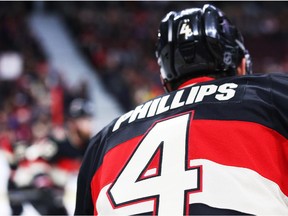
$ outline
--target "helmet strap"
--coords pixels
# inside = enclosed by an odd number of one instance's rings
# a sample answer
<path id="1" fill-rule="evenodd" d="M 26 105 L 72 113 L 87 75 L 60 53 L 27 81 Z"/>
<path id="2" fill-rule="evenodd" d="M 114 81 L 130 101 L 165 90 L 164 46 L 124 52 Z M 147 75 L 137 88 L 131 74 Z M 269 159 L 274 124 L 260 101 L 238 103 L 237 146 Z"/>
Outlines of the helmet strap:
<path id="1" fill-rule="evenodd" d="M 165 92 L 168 93 L 172 91 L 172 89 L 170 83 L 160 75 L 160 77 L 161 83 Z"/>

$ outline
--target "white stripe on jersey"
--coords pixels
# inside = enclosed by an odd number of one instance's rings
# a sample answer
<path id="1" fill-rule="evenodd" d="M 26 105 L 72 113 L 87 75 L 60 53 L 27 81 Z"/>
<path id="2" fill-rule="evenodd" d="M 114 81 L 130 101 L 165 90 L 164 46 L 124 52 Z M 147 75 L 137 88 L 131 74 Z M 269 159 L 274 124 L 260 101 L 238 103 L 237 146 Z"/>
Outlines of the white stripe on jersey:
<path id="1" fill-rule="evenodd" d="M 147 212 L 152 212 L 153 210 L 154 204 L 154 200 L 146 201 L 132 205 L 128 205 L 121 207 L 113 209 L 113 208 L 107 196 L 107 192 L 111 184 L 106 185 L 108 186 L 103 187 L 100 193 L 96 202 L 96 206 L 98 213 L 99 216 L 104 215 L 102 216 L 113 215 L 130 215 L 139 214 Z M 123 192 L 125 193 L 125 189 Z M 128 187 L 127 190 L 129 190 Z"/>
<path id="2" fill-rule="evenodd" d="M 254 171 L 246 168 L 235 167 L 222 165 L 208 160 L 200 159 L 190 161 L 190 165 L 196 165 L 203 164 L 203 189 L 201 193 L 195 193 L 190 195 L 190 204 L 195 203 L 203 203 L 216 208 L 232 209 L 238 211 L 251 214 L 260 215 L 288 215 L 288 197 L 282 192 L 277 184 L 272 181 L 265 178 Z"/>

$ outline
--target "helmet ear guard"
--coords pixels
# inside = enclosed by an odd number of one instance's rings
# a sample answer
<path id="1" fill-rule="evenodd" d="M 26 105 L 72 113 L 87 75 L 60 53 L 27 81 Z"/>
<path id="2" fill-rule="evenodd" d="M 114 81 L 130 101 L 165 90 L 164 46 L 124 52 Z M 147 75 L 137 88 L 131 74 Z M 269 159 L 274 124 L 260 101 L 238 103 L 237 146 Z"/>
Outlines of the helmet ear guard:
<path id="1" fill-rule="evenodd" d="M 235 41 L 238 45 L 242 51 L 243 51 L 246 64 L 245 66 L 246 74 L 251 74 L 253 73 L 252 66 L 252 60 L 250 55 L 247 49 L 245 49 L 244 45 L 240 41 L 236 40 Z"/>
<path id="2" fill-rule="evenodd" d="M 232 75 L 236 74 L 237 68 L 243 57 L 246 59 L 246 74 L 252 73 L 252 62 L 249 54 L 243 44 L 243 37 L 238 31 L 224 15 L 220 10 L 211 5 L 207 4 L 202 9 L 198 8 L 187 9 L 179 12 L 170 12 L 162 21 L 159 28 L 158 40 L 156 54 L 160 66 L 162 70 L 161 75 L 165 82 L 172 82 L 186 76 L 195 77 L 212 73 L 217 74 L 224 73 L 228 75 Z"/>

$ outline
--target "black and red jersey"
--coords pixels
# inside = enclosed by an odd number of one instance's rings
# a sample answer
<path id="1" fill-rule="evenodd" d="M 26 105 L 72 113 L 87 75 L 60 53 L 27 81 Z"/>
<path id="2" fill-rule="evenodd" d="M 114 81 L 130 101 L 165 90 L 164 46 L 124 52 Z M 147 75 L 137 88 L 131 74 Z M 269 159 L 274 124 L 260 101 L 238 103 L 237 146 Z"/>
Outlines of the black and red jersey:
<path id="1" fill-rule="evenodd" d="M 75 214 L 116 215 L 129 215 L 146 214 L 150 215 L 237 214 L 253 214 L 288 215 L 288 75 L 275 73 L 271 74 L 231 77 L 214 80 L 205 80 L 163 95 L 138 106 L 133 110 L 119 117 L 92 138 L 81 167 L 78 179 L 77 200 Z"/>

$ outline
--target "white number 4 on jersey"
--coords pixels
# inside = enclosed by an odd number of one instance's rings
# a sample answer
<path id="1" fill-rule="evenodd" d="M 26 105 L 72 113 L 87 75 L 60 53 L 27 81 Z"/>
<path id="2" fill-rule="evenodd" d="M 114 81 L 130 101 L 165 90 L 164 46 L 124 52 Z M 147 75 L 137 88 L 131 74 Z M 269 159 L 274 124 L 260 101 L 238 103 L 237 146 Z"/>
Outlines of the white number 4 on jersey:
<path id="1" fill-rule="evenodd" d="M 187 193 L 201 190 L 200 181 L 201 171 L 200 167 L 189 167 L 187 160 L 188 149 L 187 140 L 188 130 L 191 113 L 188 113 L 156 123 L 144 137 L 128 162 L 108 192 L 110 199 L 114 205 L 115 210 L 122 208 L 128 210 L 120 213 L 127 215 L 131 214 L 131 208 L 137 209 L 137 205 L 146 202 L 153 202 L 153 205 L 146 205 L 148 209 L 141 209 L 142 213 L 149 212 L 153 212 L 158 215 L 181 215 L 186 214 L 187 198 Z M 161 148 L 160 162 L 157 174 L 144 179 L 140 179 L 159 148 Z"/>

